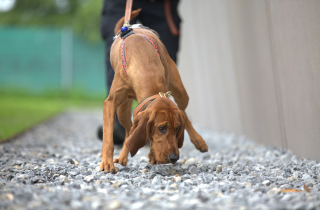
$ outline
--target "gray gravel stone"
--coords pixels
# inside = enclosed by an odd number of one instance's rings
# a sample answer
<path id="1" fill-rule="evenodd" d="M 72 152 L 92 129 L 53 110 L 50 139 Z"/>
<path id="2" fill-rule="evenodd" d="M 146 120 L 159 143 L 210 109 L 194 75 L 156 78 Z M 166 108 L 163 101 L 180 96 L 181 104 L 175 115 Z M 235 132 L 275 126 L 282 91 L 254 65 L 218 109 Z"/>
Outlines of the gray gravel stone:
<path id="1" fill-rule="evenodd" d="M 219 164 L 216 168 L 216 172 L 218 172 L 218 173 L 222 172 L 222 166 L 220 165 Z"/>
<path id="2" fill-rule="evenodd" d="M 65 183 L 70 183 L 69 179 L 65 176 L 64 175 L 60 175 L 59 180 L 64 182 Z"/>
<path id="3" fill-rule="evenodd" d="M 95 178 L 91 175 L 84 177 L 84 181 L 90 183 L 88 182 L 92 182 L 94 179 Z"/>
<path id="4" fill-rule="evenodd" d="M 188 170 L 189 173 L 191 174 L 195 174 L 199 171 L 198 170 L 196 166 L 191 166 Z"/>
<path id="5" fill-rule="evenodd" d="M 155 176 L 152 180 L 152 185 L 157 185 L 162 183 L 162 180 L 160 176 Z"/>
<path id="6" fill-rule="evenodd" d="M 148 179 L 153 179 L 156 175 L 156 173 L 152 172 L 148 177 Z"/>
<path id="7" fill-rule="evenodd" d="M 149 163 L 144 162 L 140 164 L 139 169 L 144 169 L 148 168 L 149 164 Z"/>
<path id="8" fill-rule="evenodd" d="M 261 183 L 267 186 L 270 186 L 271 182 L 268 180 L 266 180 Z"/>

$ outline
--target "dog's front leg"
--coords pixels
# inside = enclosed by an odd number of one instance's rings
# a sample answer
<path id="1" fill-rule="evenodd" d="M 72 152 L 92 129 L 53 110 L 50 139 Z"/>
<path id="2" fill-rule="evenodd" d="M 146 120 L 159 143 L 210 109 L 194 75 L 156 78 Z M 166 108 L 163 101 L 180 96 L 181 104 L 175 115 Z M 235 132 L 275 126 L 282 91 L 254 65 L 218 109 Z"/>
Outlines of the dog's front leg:
<path id="1" fill-rule="evenodd" d="M 208 147 L 206 143 L 203 139 L 194 128 L 189 119 L 185 111 L 187 107 L 189 101 L 189 97 L 182 82 L 177 68 L 173 61 L 169 58 L 168 60 L 170 69 L 169 74 L 170 81 L 169 85 L 169 89 L 172 91 L 172 95 L 180 110 L 181 109 L 185 114 L 185 126 L 188 133 L 191 141 L 200 152 L 206 152 L 208 151 Z"/>
<path id="2" fill-rule="evenodd" d="M 188 117 L 185 112 L 185 117 L 186 129 L 189 135 L 191 141 L 198 150 L 203 153 L 204 152 L 208 152 L 208 147 L 206 143 L 203 139 L 201 135 L 199 135 L 197 131 L 196 131 L 188 118 Z"/>
<path id="3" fill-rule="evenodd" d="M 100 165 L 100 171 L 104 170 L 104 172 L 118 173 L 117 172 L 117 170 L 113 163 L 113 155 L 114 151 L 113 134 L 114 126 L 116 114 L 116 110 L 114 102 L 110 96 L 109 94 L 109 97 L 104 101 L 103 116 L 103 138 L 102 155 L 102 159 Z"/>
<path id="4" fill-rule="evenodd" d="M 126 135 L 125 136 L 125 141 L 123 144 L 122 150 L 120 154 L 114 161 L 114 163 L 116 163 L 126 166 L 128 159 L 129 150 L 126 145 L 126 143 L 125 143 L 129 136 L 129 133 L 132 126 L 131 117 L 131 115 L 132 99 L 129 99 L 120 104 L 117 110 L 118 116 L 119 121 L 121 125 L 125 128 Z"/>

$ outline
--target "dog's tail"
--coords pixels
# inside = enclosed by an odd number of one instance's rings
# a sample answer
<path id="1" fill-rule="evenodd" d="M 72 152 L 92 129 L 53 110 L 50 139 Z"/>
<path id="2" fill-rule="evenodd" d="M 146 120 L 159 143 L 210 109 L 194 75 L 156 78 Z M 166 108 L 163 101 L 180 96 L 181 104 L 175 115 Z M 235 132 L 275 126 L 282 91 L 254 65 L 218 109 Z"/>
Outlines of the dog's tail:
<path id="1" fill-rule="evenodd" d="M 122 17 L 117 23 L 114 30 L 115 35 L 117 35 L 119 32 L 122 26 L 123 26 L 124 20 L 125 17 Z M 137 10 L 132 11 L 131 15 L 130 20 L 136 17 L 140 13 L 141 9 L 137 9 Z"/>

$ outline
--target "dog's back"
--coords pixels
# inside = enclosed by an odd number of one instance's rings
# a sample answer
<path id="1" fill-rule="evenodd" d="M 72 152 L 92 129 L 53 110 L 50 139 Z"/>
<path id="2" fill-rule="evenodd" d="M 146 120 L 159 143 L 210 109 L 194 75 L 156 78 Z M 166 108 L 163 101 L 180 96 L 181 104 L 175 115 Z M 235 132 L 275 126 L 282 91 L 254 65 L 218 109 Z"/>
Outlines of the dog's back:
<path id="1" fill-rule="evenodd" d="M 135 93 L 152 88 L 159 90 L 160 89 L 168 89 L 164 85 L 168 84 L 167 51 L 159 38 L 153 31 L 143 28 L 133 28 L 134 34 L 131 35 L 123 39 L 119 36 L 114 42 L 111 48 L 111 64 L 116 73 L 119 73 L 123 79 L 129 79 L 131 86 Z M 115 28 L 115 32 L 118 34 L 123 23 L 123 17 L 118 22 Z M 131 19 L 139 14 L 140 10 L 134 10 L 132 13 Z M 146 39 L 150 38 L 151 42 Z M 119 53 L 113 53 L 117 51 Z M 150 43 L 154 43 L 154 45 Z"/>

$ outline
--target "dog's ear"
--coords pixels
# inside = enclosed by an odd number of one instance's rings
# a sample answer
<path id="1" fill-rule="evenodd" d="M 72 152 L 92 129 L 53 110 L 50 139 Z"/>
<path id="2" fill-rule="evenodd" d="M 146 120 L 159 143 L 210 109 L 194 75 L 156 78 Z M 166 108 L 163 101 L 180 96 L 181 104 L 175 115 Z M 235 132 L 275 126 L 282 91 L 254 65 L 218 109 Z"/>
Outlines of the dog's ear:
<path id="1" fill-rule="evenodd" d="M 182 148 L 184 140 L 184 136 L 185 124 L 185 113 L 182 111 L 180 109 L 178 114 L 180 119 L 181 124 L 178 131 L 177 135 L 178 143 L 178 148 Z"/>
<path id="2" fill-rule="evenodd" d="M 146 145 L 148 141 L 150 136 L 150 132 L 152 132 L 154 117 L 155 119 L 155 112 L 149 113 L 151 112 L 145 111 L 140 113 L 134 118 L 134 122 L 132 127 L 130 131 L 130 134 L 128 138 L 125 142 L 126 145 L 130 152 L 132 158 L 135 155 L 139 149 Z"/>

